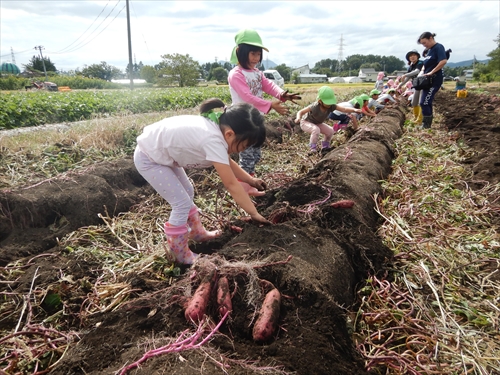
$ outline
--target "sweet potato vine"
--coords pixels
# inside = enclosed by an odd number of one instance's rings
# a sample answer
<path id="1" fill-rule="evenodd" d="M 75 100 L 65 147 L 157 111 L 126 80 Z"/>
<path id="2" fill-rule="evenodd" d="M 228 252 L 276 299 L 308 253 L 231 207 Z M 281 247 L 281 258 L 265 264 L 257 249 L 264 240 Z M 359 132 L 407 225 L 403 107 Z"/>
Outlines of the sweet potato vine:
<path id="1" fill-rule="evenodd" d="M 500 314 L 500 271 L 498 229 L 493 223 L 498 214 L 500 186 L 487 184 L 480 190 L 472 190 L 465 181 L 472 181 L 472 173 L 459 162 L 470 155 L 471 151 L 456 141 L 456 135 L 440 131 L 424 132 L 409 132 L 397 141 L 398 154 L 390 178 L 383 183 L 385 191 L 383 197 L 374 197 L 377 211 L 385 221 L 378 233 L 395 253 L 395 260 L 384 277 L 371 277 L 359 293 L 359 309 L 352 319 L 355 332 L 354 337 L 357 347 L 365 359 L 367 369 L 382 374 L 495 374 L 500 372 L 499 338 Z"/>

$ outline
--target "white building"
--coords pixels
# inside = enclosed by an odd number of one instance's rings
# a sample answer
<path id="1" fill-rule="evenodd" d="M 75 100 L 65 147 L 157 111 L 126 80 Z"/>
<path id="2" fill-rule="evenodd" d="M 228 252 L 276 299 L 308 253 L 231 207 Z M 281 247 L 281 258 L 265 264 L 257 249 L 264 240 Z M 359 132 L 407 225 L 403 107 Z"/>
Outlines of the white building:
<path id="1" fill-rule="evenodd" d="M 355 76 L 350 76 L 352 77 L 344 77 L 345 83 L 361 83 L 364 81 L 360 78 Z"/>
<path id="2" fill-rule="evenodd" d="M 320 74 L 310 73 L 310 70 L 309 65 L 305 65 L 298 68 L 292 70 L 292 77 L 296 77 L 297 81 L 297 83 L 316 83 L 327 82 L 327 78 L 328 78 L 326 74 Z"/>
<path id="3" fill-rule="evenodd" d="M 376 82 L 377 78 L 378 72 L 376 72 L 374 68 L 361 68 L 359 72 L 358 77 L 362 79 L 365 82 Z"/>
<path id="4" fill-rule="evenodd" d="M 328 82 L 333 83 L 345 83 L 345 81 L 343 77 L 329 77 L 328 80 Z"/>
<path id="5" fill-rule="evenodd" d="M 471 70 L 464 70 L 462 74 L 464 77 L 465 75 L 465 80 L 468 81 L 468 80 L 472 80 L 473 78 L 474 69 L 469 69 Z"/>

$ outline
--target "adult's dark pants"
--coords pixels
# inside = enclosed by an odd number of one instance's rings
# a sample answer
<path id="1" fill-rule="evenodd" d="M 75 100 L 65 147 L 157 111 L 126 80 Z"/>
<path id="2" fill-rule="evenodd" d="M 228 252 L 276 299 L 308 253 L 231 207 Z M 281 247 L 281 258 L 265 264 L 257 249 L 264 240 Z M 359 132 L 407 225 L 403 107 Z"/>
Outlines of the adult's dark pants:
<path id="1" fill-rule="evenodd" d="M 433 101 L 434 97 L 443 84 L 443 74 L 442 70 L 434 75 L 433 84 L 432 88 L 426 89 L 422 89 L 420 99 L 420 104 L 422 111 L 423 116 L 433 116 Z"/>

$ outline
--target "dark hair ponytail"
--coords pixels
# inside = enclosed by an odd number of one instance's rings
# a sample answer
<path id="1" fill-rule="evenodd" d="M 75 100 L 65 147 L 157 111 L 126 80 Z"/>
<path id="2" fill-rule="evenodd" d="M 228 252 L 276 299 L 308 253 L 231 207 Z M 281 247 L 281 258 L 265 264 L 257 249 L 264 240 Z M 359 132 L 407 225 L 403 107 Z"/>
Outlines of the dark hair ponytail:
<path id="1" fill-rule="evenodd" d="M 239 103 L 226 107 L 223 101 L 217 98 L 212 98 L 204 101 L 200 106 L 200 113 L 204 113 L 217 108 L 224 108 L 224 112 L 220 115 L 219 124 L 221 128 L 225 126 L 229 127 L 234 131 L 237 144 L 245 142 L 250 146 L 260 147 L 264 143 L 266 136 L 266 131 L 264 123 L 264 116 L 253 105 L 246 103 Z"/>
<path id="2" fill-rule="evenodd" d="M 436 35 L 437 34 L 433 33 L 427 31 L 427 32 L 422 33 L 419 38 L 418 37 L 417 43 L 420 44 L 421 39 L 430 39 L 432 37 L 433 39 Z"/>
<path id="3" fill-rule="evenodd" d="M 211 98 L 202 102 L 200 106 L 200 113 L 204 113 L 214 109 L 217 108 L 224 108 L 225 106 L 224 102 L 221 100 L 217 98 Z"/>

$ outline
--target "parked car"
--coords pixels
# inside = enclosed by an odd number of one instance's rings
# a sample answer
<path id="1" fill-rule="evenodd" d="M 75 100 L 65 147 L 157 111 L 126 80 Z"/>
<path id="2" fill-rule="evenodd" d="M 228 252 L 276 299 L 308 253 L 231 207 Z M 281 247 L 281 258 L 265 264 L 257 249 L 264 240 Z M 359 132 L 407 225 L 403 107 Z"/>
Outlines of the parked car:
<path id="1" fill-rule="evenodd" d="M 266 70 L 263 72 L 265 77 L 272 81 L 277 85 L 282 88 L 283 88 L 284 84 L 284 80 L 283 78 L 277 70 Z"/>

